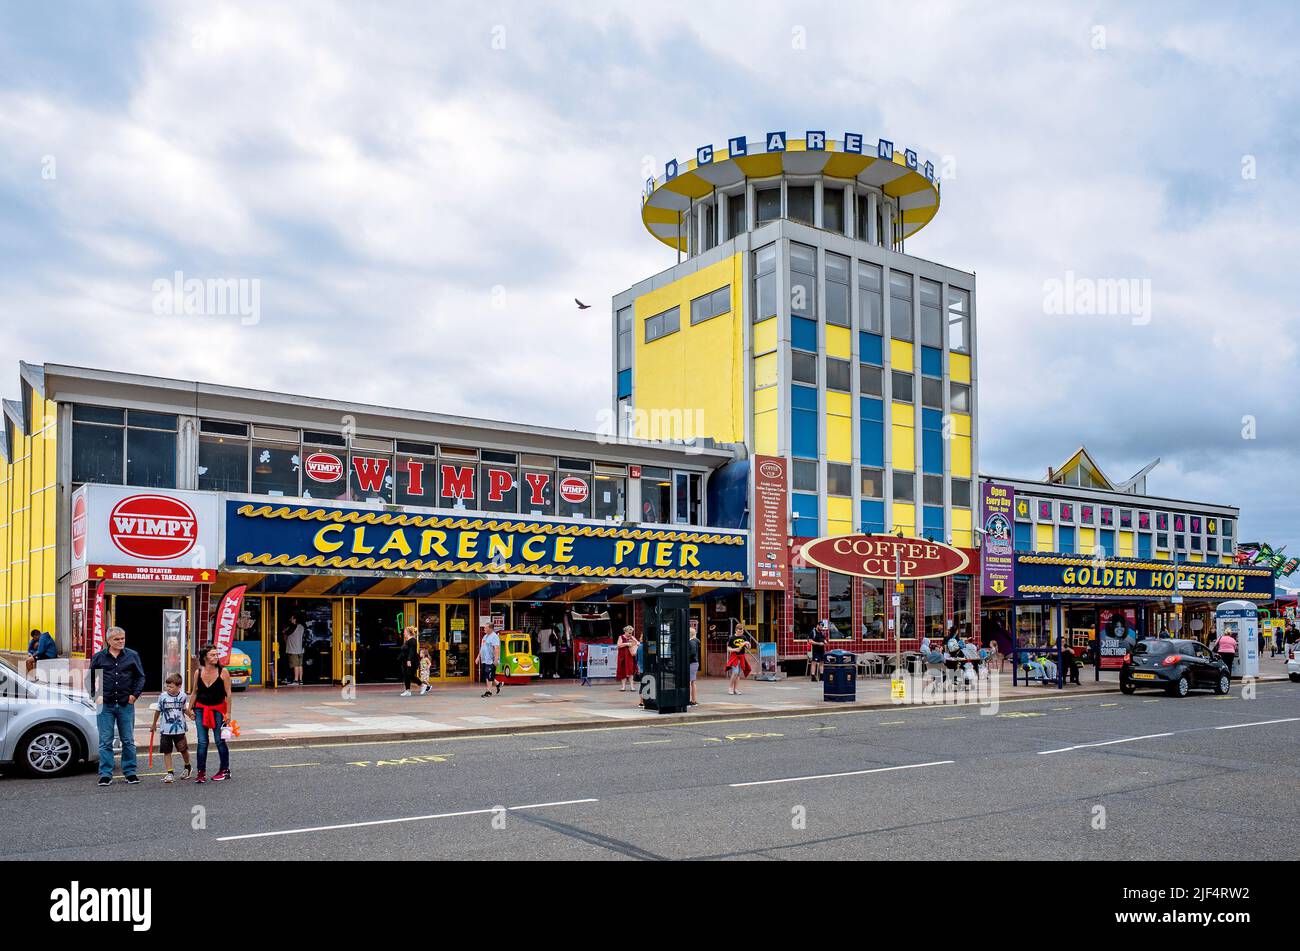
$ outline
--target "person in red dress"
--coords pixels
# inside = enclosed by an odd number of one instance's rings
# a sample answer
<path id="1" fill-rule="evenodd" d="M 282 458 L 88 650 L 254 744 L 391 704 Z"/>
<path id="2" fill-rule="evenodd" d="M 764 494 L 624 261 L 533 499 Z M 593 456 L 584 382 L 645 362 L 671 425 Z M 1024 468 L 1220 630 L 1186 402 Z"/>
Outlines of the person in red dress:
<path id="1" fill-rule="evenodd" d="M 629 625 L 625 627 L 617 643 L 617 660 L 616 675 L 620 682 L 620 692 L 634 688 L 632 682 L 638 675 L 636 657 L 640 644 L 633 627 Z"/>
<path id="2" fill-rule="evenodd" d="M 751 644 L 751 640 L 742 624 L 736 623 L 733 635 L 728 644 L 728 656 L 725 668 L 729 678 L 729 694 L 739 694 L 738 684 L 741 679 L 749 676 L 751 668 L 747 655 Z"/>

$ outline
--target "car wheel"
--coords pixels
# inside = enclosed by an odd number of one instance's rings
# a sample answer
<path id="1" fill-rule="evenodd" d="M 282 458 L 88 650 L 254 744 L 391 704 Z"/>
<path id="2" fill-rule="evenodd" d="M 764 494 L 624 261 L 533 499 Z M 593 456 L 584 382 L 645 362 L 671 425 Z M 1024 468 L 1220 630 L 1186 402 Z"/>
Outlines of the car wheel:
<path id="1" fill-rule="evenodd" d="M 1225 695 L 1229 693 L 1231 684 L 1231 680 L 1228 674 L 1224 673 L 1219 675 L 1214 685 L 1215 693 L 1219 695 Z"/>
<path id="2" fill-rule="evenodd" d="M 65 775 L 75 767 L 79 759 L 79 743 L 71 729 L 59 725 L 50 725 L 34 730 L 20 741 L 16 759 L 26 773 L 34 777 L 49 778 Z"/>
<path id="3" fill-rule="evenodd" d="M 1296 683 L 1300 683 L 1300 673 L 1293 673 L 1289 675 L 1291 682 Z"/>
<path id="4" fill-rule="evenodd" d="M 1186 697 L 1190 690 L 1190 682 L 1187 675 L 1183 674 L 1177 681 L 1170 686 L 1169 693 L 1171 696 L 1182 697 Z"/>
<path id="5" fill-rule="evenodd" d="M 1120 684 L 1121 693 L 1128 695 L 1135 693 L 1136 687 L 1130 680 L 1125 679 L 1121 679 Z"/>

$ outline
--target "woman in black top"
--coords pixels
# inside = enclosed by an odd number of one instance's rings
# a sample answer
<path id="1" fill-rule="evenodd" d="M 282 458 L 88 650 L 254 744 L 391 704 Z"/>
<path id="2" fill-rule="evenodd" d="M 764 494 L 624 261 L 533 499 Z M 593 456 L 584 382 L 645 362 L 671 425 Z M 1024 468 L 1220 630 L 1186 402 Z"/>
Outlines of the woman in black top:
<path id="1" fill-rule="evenodd" d="M 232 695 L 229 672 L 220 665 L 218 651 L 215 645 L 207 645 L 201 649 L 199 656 L 200 665 L 194 691 L 189 702 L 189 715 L 195 718 L 198 736 L 198 771 L 194 782 L 203 783 L 207 779 L 205 770 L 208 747 L 208 731 L 212 730 L 219 754 L 220 768 L 212 778 L 215 783 L 230 778 L 228 745 L 222 737 L 222 729 L 230 718 L 230 699 Z M 195 714 L 196 708 L 202 714 Z"/>
<path id="2" fill-rule="evenodd" d="M 405 690 L 399 695 L 404 697 L 411 696 L 411 687 L 413 682 L 419 680 L 419 672 L 418 640 L 415 628 L 409 626 L 404 629 L 404 638 L 399 653 L 399 662 Z"/>

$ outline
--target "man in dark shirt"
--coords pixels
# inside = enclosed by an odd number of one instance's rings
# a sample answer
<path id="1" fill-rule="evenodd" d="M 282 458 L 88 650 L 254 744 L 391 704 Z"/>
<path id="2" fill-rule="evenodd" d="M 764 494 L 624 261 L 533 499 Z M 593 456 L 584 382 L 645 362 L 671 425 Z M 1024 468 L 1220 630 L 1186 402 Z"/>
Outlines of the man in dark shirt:
<path id="1" fill-rule="evenodd" d="M 101 703 L 97 718 L 99 741 L 98 786 L 111 786 L 114 769 L 113 739 L 115 729 L 122 745 L 121 767 L 127 784 L 138 784 L 134 724 L 134 704 L 144 689 L 145 675 L 141 659 L 137 652 L 125 647 L 125 631 L 119 627 L 112 627 L 105 633 L 106 646 L 93 656 L 89 665 L 92 681 L 92 693 L 101 692 Z"/>

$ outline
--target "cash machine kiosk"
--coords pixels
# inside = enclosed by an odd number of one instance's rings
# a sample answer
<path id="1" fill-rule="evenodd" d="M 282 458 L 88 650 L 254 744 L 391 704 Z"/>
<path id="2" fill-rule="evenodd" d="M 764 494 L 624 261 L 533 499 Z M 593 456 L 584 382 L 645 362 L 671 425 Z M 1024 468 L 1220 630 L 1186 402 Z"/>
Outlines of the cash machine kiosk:
<path id="1" fill-rule="evenodd" d="M 624 597 L 628 600 L 640 600 L 643 604 L 643 628 L 642 633 L 644 668 L 640 690 L 646 707 L 662 713 L 686 712 L 689 704 L 689 640 L 690 606 L 689 591 L 685 586 L 674 584 L 653 585 L 643 584 L 625 588 Z"/>
<path id="2" fill-rule="evenodd" d="M 1255 604 L 1242 600 L 1233 600 L 1220 603 L 1215 612 L 1216 639 L 1230 632 L 1239 646 L 1230 675 L 1241 678 L 1254 678 L 1259 676 L 1258 610 Z"/>

